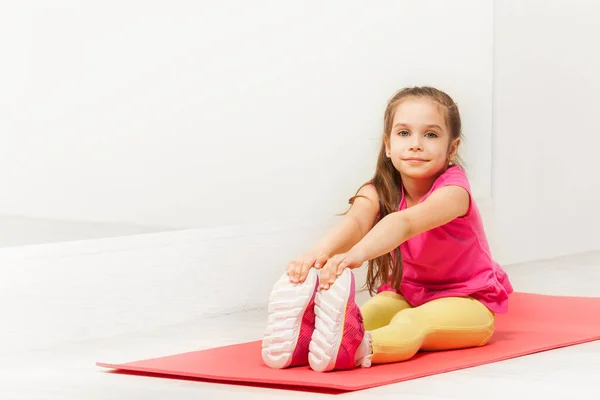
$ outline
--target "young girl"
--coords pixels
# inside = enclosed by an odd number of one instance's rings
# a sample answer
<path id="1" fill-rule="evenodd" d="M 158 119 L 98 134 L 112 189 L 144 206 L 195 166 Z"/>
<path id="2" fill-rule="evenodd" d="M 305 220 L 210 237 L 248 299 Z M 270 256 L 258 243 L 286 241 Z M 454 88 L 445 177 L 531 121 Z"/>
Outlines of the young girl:
<path id="1" fill-rule="evenodd" d="M 492 258 L 478 209 L 472 197 L 468 181 L 457 154 L 461 136 L 461 120 L 457 106 L 447 94 L 429 86 L 402 89 L 390 99 L 384 114 L 384 132 L 374 177 L 350 199 L 351 207 L 337 226 L 325 235 L 313 250 L 294 261 L 274 287 L 269 300 L 269 318 L 262 349 L 263 361 L 272 368 L 282 368 L 309 364 L 314 371 L 340 370 L 408 360 L 420 350 L 430 351 L 484 346 L 493 335 L 495 314 L 507 311 L 508 296 L 513 290 L 505 272 Z M 368 261 L 367 287 L 373 296 L 360 309 L 355 302 L 355 283 L 352 269 L 360 267 Z"/>

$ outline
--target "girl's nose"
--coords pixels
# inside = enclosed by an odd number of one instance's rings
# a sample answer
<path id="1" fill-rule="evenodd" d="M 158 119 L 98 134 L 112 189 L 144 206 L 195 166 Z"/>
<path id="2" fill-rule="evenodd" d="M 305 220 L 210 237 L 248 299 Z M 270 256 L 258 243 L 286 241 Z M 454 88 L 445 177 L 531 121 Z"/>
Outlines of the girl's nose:
<path id="1" fill-rule="evenodd" d="M 412 151 L 422 150 L 422 142 L 418 135 L 413 135 L 411 139 L 410 148 Z"/>

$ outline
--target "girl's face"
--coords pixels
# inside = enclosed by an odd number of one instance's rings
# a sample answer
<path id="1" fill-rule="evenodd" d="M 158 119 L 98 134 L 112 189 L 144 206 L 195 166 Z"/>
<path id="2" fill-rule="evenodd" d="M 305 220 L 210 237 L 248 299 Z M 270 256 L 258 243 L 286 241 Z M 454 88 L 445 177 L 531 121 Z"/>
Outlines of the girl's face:
<path id="1" fill-rule="evenodd" d="M 400 103 L 397 107 L 393 119 L 391 133 L 386 144 L 386 151 L 396 169 L 404 176 L 415 179 L 422 179 L 434 177 L 446 168 L 458 149 L 459 139 L 453 140 L 447 127 L 441 106 L 426 98 L 408 98 Z"/>

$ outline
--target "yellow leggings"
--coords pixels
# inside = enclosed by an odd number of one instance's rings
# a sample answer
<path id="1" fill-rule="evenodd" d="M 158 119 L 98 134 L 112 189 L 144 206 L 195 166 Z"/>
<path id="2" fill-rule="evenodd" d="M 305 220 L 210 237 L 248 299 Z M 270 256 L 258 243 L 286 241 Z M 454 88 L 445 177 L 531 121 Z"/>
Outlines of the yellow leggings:
<path id="1" fill-rule="evenodd" d="M 400 295 L 393 292 L 382 292 L 365 302 L 361 308 L 364 321 L 365 330 L 371 331 L 373 355 L 371 362 L 377 364 L 403 361 L 411 358 L 420 350 L 427 351 L 446 350 L 480 346 L 485 345 L 493 335 L 495 315 L 479 301 L 469 297 L 453 297 L 437 299 L 417 307 L 413 307 Z"/>

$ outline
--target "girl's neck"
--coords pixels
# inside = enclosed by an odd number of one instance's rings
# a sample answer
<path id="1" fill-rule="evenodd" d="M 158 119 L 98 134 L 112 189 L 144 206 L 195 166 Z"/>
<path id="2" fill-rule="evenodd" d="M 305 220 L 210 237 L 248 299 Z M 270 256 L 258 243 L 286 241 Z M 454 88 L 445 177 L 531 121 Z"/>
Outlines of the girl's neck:
<path id="1" fill-rule="evenodd" d="M 424 179 L 415 179 L 407 177 L 401 174 L 402 183 L 404 192 L 404 196 L 408 207 L 417 204 L 431 189 L 435 181 L 445 170 L 444 170 L 430 178 Z"/>
<path id="2" fill-rule="evenodd" d="M 407 203 L 407 206 L 411 206 L 417 203 L 428 193 L 432 186 L 435 179 L 419 180 L 403 177 L 402 181 L 404 192 L 404 196 Z"/>

